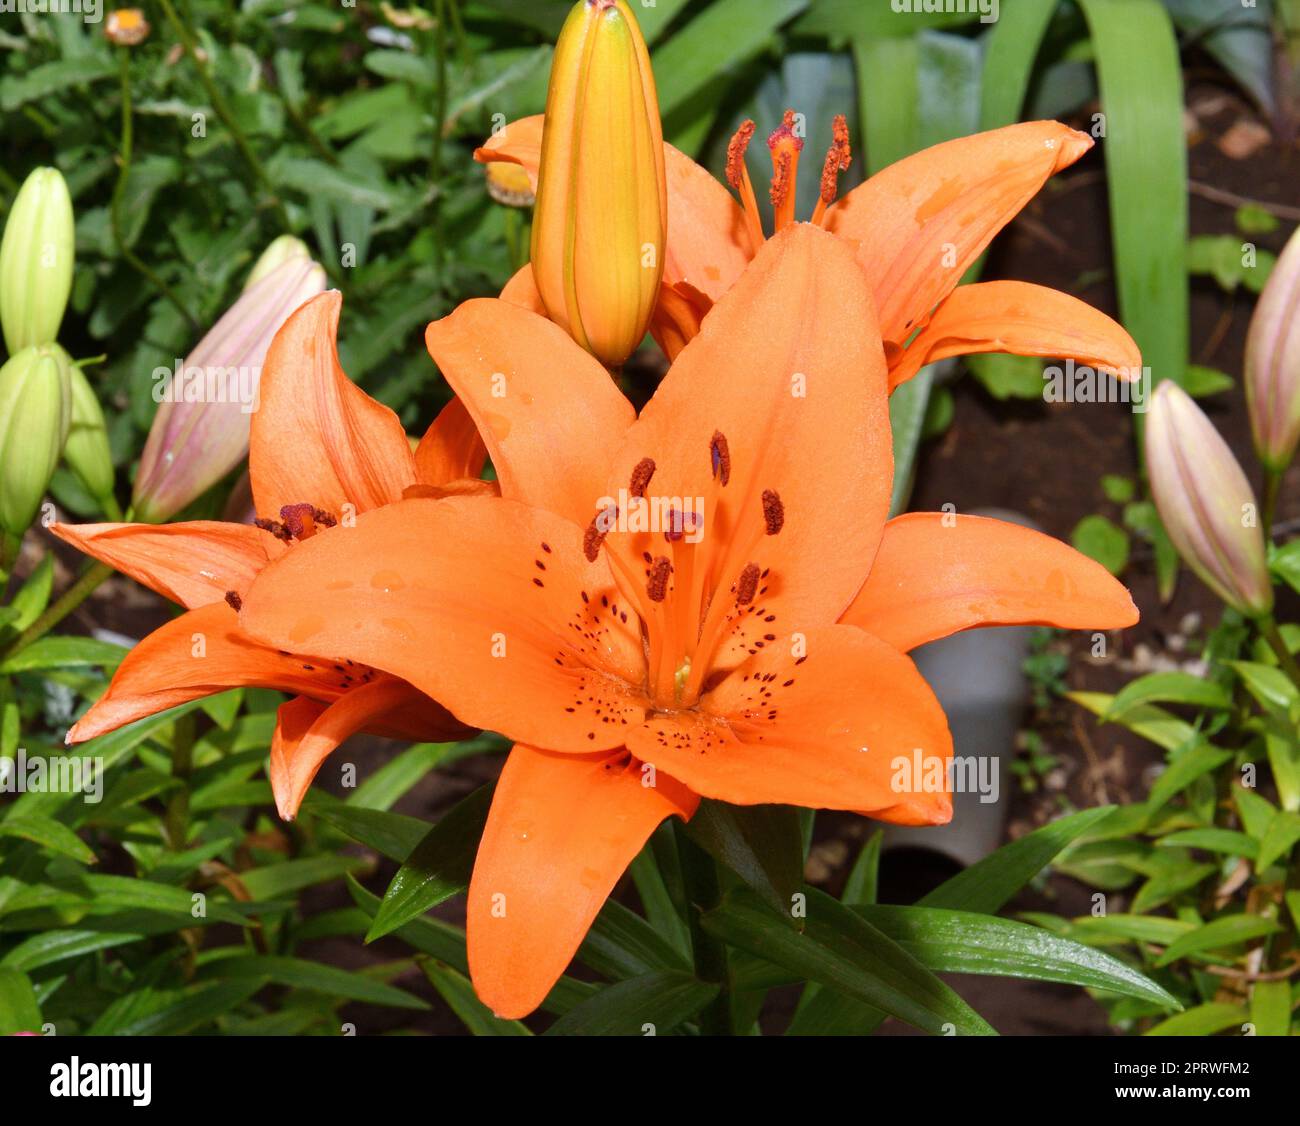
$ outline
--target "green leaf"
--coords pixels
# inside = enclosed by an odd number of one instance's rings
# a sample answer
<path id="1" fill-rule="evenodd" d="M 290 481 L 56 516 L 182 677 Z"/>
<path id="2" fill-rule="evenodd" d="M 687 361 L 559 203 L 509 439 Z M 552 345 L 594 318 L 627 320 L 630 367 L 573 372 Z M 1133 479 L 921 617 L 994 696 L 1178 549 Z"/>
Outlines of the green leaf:
<path id="1" fill-rule="evenodd" d="M 335 800 L 332 796 L 312 793 L 304 810 L 340 830 L 344 834 L 391 859 L 402 861 L 415 849 L 428 831 L 428 824 L 419 819 L 376 809 L 357 807 Z"/>
<path id="2" fill-rule="evenodd" d="M 389 933 L 467 888 L 479 842 L 492 800 L 493 784 L 479 788 L 446 813 L 426 834 L 410 853 L 392 880 L 366 937 L 367 943 Z"/>
<path id="3" fill-rule="evenodd" d="M 920 899 L 917 905 L 994 914 L 1059 854 L 1067 846 L 1095 828 L 1114 812 L 1115 806 L 1104 806 L 1063 817 L 1017 840 L 1007 844 L 950 879 Z"/>
<path id="4" fill-rule="evenodd" d="M 1292 708 L 1300 704 L 1300 691 L 1280 669 L 1269 665 L 1246 661 L 1227 661 L 1228 665 L 1238 672 L 1249 692 L 1265 710 L 1276 712 L 1287 718 Z"/>
<path id="5" fill-rule="evenodd" d="M 703 928 L 724 941 L 747 950 L 804 978 L 834 988 L 920 1029 L 939 1035 L 954 1030 L 959 1034 L 988 1035 L 994 1031 L 947 986 L 909 954 L 852 911 L 818 890 L 807 888 L 807 915 L 800 930 L 790 916 L 775 914 L 754 892 L 741 888 L 729 892 L 720 906 L 702 916 Z"/>
<path id="6" fill-rule="evenodd" d="M 1110 939 L 1128 942 L 1149 943 L 1167 946 L 1193 930 L 1196 924 L 1182 920 L 1155 916 L 1123 914 L 1114 914 L 1098 917 L 1085 917 L 1074 922 L 1070 932 L 1085 940 Z"/>
<path id="7" fill-rule="evenodd" d="M 1133 900 L 1132 909 L 1136 914 L 1154 909 L 1181 893 L 1194 887 L 1207 878 L 1213 876 L 1218 870 L 1216 864 L 1197 864 L 1186 862 L 1157 873 L 1144 883 Z"/>
<path id="8" fill-rule="evenodd" d="M 246 916 L 227 901 L 218 900 L 206 893 L 194 893 L 187 889 L 134 877 L 87 873 L 79 877 L 79 881 L 95 899 L 111 905 L 115 910 L 136 909 L 167 914 L 179 915 L 194 921 L 196 925 L 202 921 L 230 923 L 239 926 L 247 925 Z M 204 915 L 194 915 L 195 895 L 203 895 Z"/>
<path id="9" fill-rule="evenodd" d="M 1300 539 L 1296 539 L 1279 548 L 1270 544 L 1269 561 L 1272 573 L 1284 581 L 1294 590 L 1300 593 Z"/>
<path id="10" fill-rule="evenodd" d="M 578 950 L 578 958 L 587 966 L 606 977 L 621 980 L 663 970 L 690 970 L 687 958 L 637 914 L 613 900 L 607 900 Z"/>
<path id="11" fill-rule="evenodd" d="M 1270 802 L 1252 789 L 1237 785 L 1232 788 L 1234 800 L 1245 831 L 1256 840 L 1262 842 L 1278 811 Z"/>
<path id="12" fill-rule="evenodd" d="M 0 966 L 0 1035 L 7 1036 L 20 1032 L 40 1032 L 42 1028 L 42 1017 L 32 984 L 26 974 L 17 969 Z"/>
<path id="13" fill-rule="evenodd" d="M 1223 1003 L 1213 1002 L 1201 1005 L 1166 1019 L 1145 1032 L 1145 1036 L 1204 1036 L 1213 1035 L 1234 1026 L 1240 1028 L 1249 1022 L 1245 1007 Z"/>
<path id="14" fill-rule="evenodd" d="M 662 116 L 666 118 L 689 101 L 703 88 L 730 68 L 751 58 L 766 46 L 777 29 L 808 6 L 810 0 L 716 0 L 654 50 L 652 60 Z"/>
<path id="15" fill-rule="evenodd" d="M 1200 848 L 1204 850 L 1253 859 L 1259 854 L 1259 844 L 1246 834 L 1232 830 L 1208 827 L 1182 830 L 1174 832 L 1162 837 L 1156 842 L 1157 846 Z"/>
<path id="16" fill-rule="evenodd" d="M 889 401 L 890 420 L 895 470 L 891 498 L 891 515 L 896 515 L 906 510 L 913 483 L 917 453 L 925 425 L 934 377 L 933 368 L 923 368 L 916 376 L 893 391 Z"/>
<path id="17" fill-rule="evenodd" d="M 71 87 L 85 87 L 113 76 L 117 73 L 117 67 L 113 59 L 79 58 L 58 60 L 37 66 L 23 74 L 10 74 L 0 81 L 0 109 L 7 113 L 31 101 L 36 101 L 61 93 Z"/>
<path id="18" fill-rule="evenodd" d="M 1127 564 L 1129 556 L 1129 536 L 1125 530 L 1106 517 L 1094 514 L 1085 517 L 1077 523 L 1071 534 L 1071 542 L 1075 549 L 1095 560 L 1113 574 L 1119 575 Z"/>
<path id="19" fill-rule="evenodd" d="M 982 129 L 987 130 L 1010 125 L 1019 119 L 1045 33 L 1058 6 L 1058 0 L 1021 0 L 1016 4 L 1007 6 L 999 12 L 999 18 L 987 35 L 980 119 Z"/>
<path id="20" fill-rule="evenodd" d="M 1139 705 L 1128 710 L 1118 722 L 1123 726 L 1168 751 L 1174 751 L 1189 743 L 1197 734 L 1195 728 L 1185 721 L 1158 707 L 1146 705 Z M 1087 692 L 1068 692 L 1065 696 L 1101 717 L 1111 708 L 1114 697 L 1105 693 Z"/>
<path id="21" fill-rule="evenodd" d="M 1185 263 L 1188 222 L 1187 157 L 1181 60 L 1176 35 L 1169 14 L 1159 0 L 1079 0 L 1093 39 L 1105 124 L 1111 225 L 1122 321 L 1136 340 L 1156 383 L 1165 378 L 1181 379 L 1187 365 L 1189 285 Z"/>
<path id="22" fill-rule="evenodd" d="M 1173 671 L 1152 673 L 1133 680 L 1114 696 L 1109 707 L 1100 718 L 1101 722 L 1117 722 L 1124 713 L 1141 704 L 1162 703 L 1173 703 L 1205 708 L 1224 709 L 1231 707 L 1231 694 L 1220 684 L 1185 672 Z"/>
<path id="23" fill-rule="evenodd" d="M 884 833 L 882 829 L 877 829 L 865 843 L 847 878 L 840 901 L 849 906 L 856 906 L 876 903 L 880 857 Z"/>
<path id="24" fill-rule="evenodd" d="M 67 826 L 50 818 L 37 815 L 11 815 L 0 822 L 0 837 L 18 838 L 33 842 L 52 852 L 71 858 L 85 864 L 95 863 L 96 857 L 93 851 Z"/>
<path id="25" fill-rule="evenodd" d="M 274 955 L 236 955 L 213 959 L 204 963 L 199 972 L 201 977 L 225 980 L 240 978 L 259 978 L 278 985 L 320 993 L 332 998 L 407 1009 L 426 1009 L 430 1006 L 420 998 L 387 984 L 353 972 L 299 958 Z"/>
<path id="26" fill-rule="evenodd" d="M 1056 870 L 1091 886 L 1108 890 L 1118 890 L 1132 884 L 1138 872 L 1137 866 L 1150 850 L 1142 840 L 1118 840 L 1092 841 L 1072 847 L 1063 853 L 1056 863 Z"/>
<path id="27" fill-rule="evenodd" d="M 1197 928 L 1180 937 L 1168 947 L 1155 963 L 1157 967 L 1163 967 L 1189 955 L 1221 950 L 1278 932 L 1282 928 L 1274 921 L 1260 916 L 1241 914 L 1216 919 Z"/>
<path id="28" fill-rule="evenodd" d="M 254 900 L 272 900 L 305 887 L 334 880 L 365 865 L 360 857 L 336 856 L 318 856 L 281 862 L 241 872 L 239 878 Z"/>
<path id="29" fill-rule="evenodd" d="M 218 1018 L 251 998 L 266 983 L 263 978 L 248 980 L 206 982 L 180 989 L 158 990 L 146 987 L 121 997 L 106 1009 L 87 1031 L 87 1035 L 98 1036 L 120 1035 L 135 1036 L 183 1035 L 210 1024 Z"/>
<path id="30" fill-rule="evenodd" d="M 1108 500 L 1113 503 L 1123 505 L 1131 501 L 1135 494 L 1136 487 L 1132 478 L 1113 474 L 1105 474 L 1101 479 L 1102 490 Z"/>
<path id="31" fill-rule="evenodd" d="M 424 960 L 422 964 L 425 974 L 443 999 L 472 1034 L 476 1036 L 532 1036 L 531 1031 L 519 1021 L 498 1018 L 477 997 L 469 980 L 452 967 L 434 960 Z"/>
<path id="32" fill-rule="evenodd" d="M 435 769 L 475 753 L 477 743 L 424 743 L 411 746 L 371 775 L 347 798 L 347 805 L 386 811 L 419 781 Z"/>
<path id="33" fill-rule="evenodd" d="M 50 670 L 91 666 L 114 669 L 128 652 L 123 647 L 83 637 L 46 635 L 0 663 L 0 674 Z"/>
<path id="34" fill-rule="evenodd" d="M 1003 353 L 981 353 L 965 356 L 964 361 L 967 367 L 984 388 L 997 400 L 1003 401 L 1010 399 L 1041 400 L 1044 393 L 1043 362 L 1041 358 Z"/>
<path id="35" fill-rule="evenodd" d="M 1279 811 L 1273 818 L 1260 843 L 1256 870 L 1262 872 L 1278 860 L 1286 857 L 1300 839 L 1300 815 L 1285 811 Z"/>
<path id="36" fill-rule="evenodd" d="M 628 979 L 603 989 L 562 1017 L 545 1033 L 549 1036 L 578 1035 L 582 1036 L 661 1035 L 668 1033 L 701 1011 L 719 993 L 718 985 L 700 982 L 687 972 L 662 971 Z"/>
<path id="37" fill-rule="evenodd" d="M 1230 390 L 1236 385 L 1233 377 L 1221 371 L 1200 365 L 1189 364 L 1181 382 L 1188 394 L 1195 398 L 1203 398 Z"/>
<path id="38" fill-rule="evenodd" d="M 1172 753 L 1170 763 L 1157 778 L 1152 787 L 1147 804 L 1150 811 L 1154 812 L 1204 774 L 1216 769 L 1231 758 L 1232 754 L 1198 738 L 1194 743 L 1179 752 Z"/>
<path id="39" fill-rule="evenodd" d="M 1145 999 L 1168 1008 L 1179 1007 L 1176 999 L 1141 973 L 1117 959 L 1034 926 L 981 914 L 927 908 L 882 905 L 856 908 L 857 912 L 934 972 L 997 975 L 1067 983 Z"/>
<path id="40" fill-rule="evenodd" d="M 778 911 L 787 913 L 793 896 L 802 884 L 802 845 L 797 811 L 788 806 L 735 806 L 708 799 L 701 802 L 695 816 L 687 823 L 686 832 L 696 844 L 735 873 Z"/>
<path id="41" fill-rule="evenodd" d="M 47 606 L 52 590 L 54 571 L 54 553 L 47 552 L 11 600 L 7 609 L 15 614 L 9 626 L 16 632 L 20 632 L 31 626 Z"/>
<path id="42" fill-rule="evenodd" d="M 1287 981 L 1261 982 L 1253 983 L 1250 1004 L 1250 1020 L 1255 1026 L 1255 1033 L 1259 1036 L 1286 1036 L 1290 1034 L 1290 1022 L 1292 1006 L 1291 988 Z"/>

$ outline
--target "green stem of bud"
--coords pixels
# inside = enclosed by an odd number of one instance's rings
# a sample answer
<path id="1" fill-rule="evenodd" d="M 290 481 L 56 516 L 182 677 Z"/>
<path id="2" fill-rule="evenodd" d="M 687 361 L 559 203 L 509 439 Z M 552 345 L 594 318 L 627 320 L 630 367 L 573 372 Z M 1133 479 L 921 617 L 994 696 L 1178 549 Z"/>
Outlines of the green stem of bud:
<path id="1" fill-rule="evenodd" d="M 0 654 L 0 658 L 11 657 L 41 638 L 81 605 L 102 583 L 114 573 L 114 569 L 105 563 L 95 561 L 82 575 L 57 601 L 50 606 Z"/>
<path id="2" fill-rule="evenodd" d="M 1256 619 L 1256 625 L 1261 635 L 1273 650 L 1278 659 L 1281 668 L 1295 685 L 1300 689 L 1300 668 L 1282 636 L 1272 615 L 1266 615 Z"/>
<path id="3" fill-rule="evenodd" d="M 122 202 L 131 168 L 133 143 L 133 122 L 128 48 L 119 48 L 120 64 L 120 94 L 121 112 L 120 167 L 119 174 L 110 203 L 110 228 L 119 253 L 124 260 L 153 286 L 182 316 L 196 330 L 200 325 L 196 318 L 159 275 L 127 246 L 123 234 L 120 214 Z"/>

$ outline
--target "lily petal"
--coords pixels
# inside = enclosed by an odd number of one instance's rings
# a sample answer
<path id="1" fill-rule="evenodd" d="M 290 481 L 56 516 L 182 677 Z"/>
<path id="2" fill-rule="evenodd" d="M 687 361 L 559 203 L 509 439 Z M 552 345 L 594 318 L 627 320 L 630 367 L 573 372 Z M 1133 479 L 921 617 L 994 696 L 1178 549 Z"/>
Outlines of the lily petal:
<path id="1" fill-rule="evenodd" d="M 1056 539 L 1010 523 L 983 517 L 913 512 L 890 520 L 867 582 L 841 620 L 869 631 L 902 652 L 966 629 L 988 626 L 1036 625 L 1103 630 L 1124 628 L 1138 621 L 1138 612 L 1127 590 L 1098 563 Z"/>
<path id="2" fill-rule="evenodd" d="M 356 386 L 340 367 L 337 351 L 337 330 L 342 298 L 338 291 L 329 291 L 302 305 L 277 333 L 268 354 L 260 385 L 260 407 L 253 416 L 250 452 L 250 473 L 257 510 L 261 517 L 279 520 L 281 507 L 305 502 L 341 518 L 349 510 L 364 511 L 401 498 L 403 489 L 415 481 L 415 461 L 404 430 L 396 415 Z"/>
<path id="3" fill-rule="evenodd" d="M 439 413 L 424 435 L 415 452 L 415 465 L 417 482 L 422 485 L 440 486 L 465 478 L 474 479 L 481 475 L 487 456 L 487 451 L 473 419 L 460 400 L 454 397 Z"/>
<path id="4" fill-rule="evenodd" d="M 189 609 L 224 601 L 226 591 L 243 592 L 269 560 L 283 555 L 284 545 L 270 534 L 254 526 L 216 521 L 194 521 L 163 525 L 108 523 L 80 525 L 52 524 L 49 531 L 81 551 L 115 568 L 170 600 Z"/>
<path id="5" fill-rule="evenodd" d="M 1040 121 L 1014 125 L 936 145 L 885 168 L 830 207 L 825 215 L 828 230 L 858 243 L 858 258 L 875 294 L 883 339 L 900 346 L 954 287 L 995 236 L 1019 212 L 1052 175 L 1075 162 L 1094 145 L 1090 137 L 1055 121 Z"/>
<path id="6" fill-rule="evenodd" d="M 690 819 L 699 800 L 682 785 L 660 775 L 655 786 L 645 786 L 640 768 L 621 750 L 612 755 L 556 755 L 518 743 L 509 755 L 498 782 L 473 871 L 467 903 L 468 963 L 476 993 L 499 1017 L 524 1017 L 539 1005 L 569 963 L 606 898 L 655 828 L 670 815 Z"/>
<path id="7" fill-rule="evenodd" d="M 656 466 L 646 497 L 703 498 L 703 531 L 694 565 L 714 596 L 709 620 L 717 629 L 736 603 L 727 593 L 750 562 L 765 572 L 761 615 L 751 614 L 739 623 L 711 668 L 739 663 L 765 633 L 783 634 L 834 623 L 859 589 L 874 557 L 889 507 L 892 467 L 885 364 L 866 285 L 847 245 L 809 224 L 796 224 L 769 239 L 736 285 L 713 307 L 698 336 L 685 347 L 626 438 L 605 492 L 612 497 L 627 487 L 639 463 L 649 457 Z M 611 535 L 606 545 L 622 554 L 633 574 L 641 568 L 642 553 L 664 551 L 663 537 L 646 534 Z M 725 438 L 729 454 L 729 484 L 716 480 L 711 449 L 716 432 Z M 785 518 L 777 534 L 764 534 L 766 492 L 776 493 Z"/>
<path id="8" fill-rule="evenodd" d="M 301 543 L 263 571 L 244 598 L 240 621 L 251 633 L 273 646 L 341 654 L 404 679 L 443 704 L 464 723 L 567 752 L 594 752 L 621 745 L 624 733 L 644 716 L 646 704 L 626 686 L 645 680 L 639 621 L 620 605 L 606 561 L 586 562 L 580 528 L 551 513 L 497 497 L 454 497 L 442 500 L 411 499 L 360 516 L 354 527 L 340 527 Z"/>
<path id="9" fill-rule="evenodd" d="M 621 393 L 603 366 L 552 322 L 503 300 L 481 299 L 464 302 L 450 315 L 429 325 L 425 336 L 430 354 L 477 424 L 496 469 L 504 497 L 547 508 L 585 527 L 604 491 L 605 475 L 622 438 L 635 418 L 635 410 Z"/>
<path id="10" fill-rule="evenodd" d="M 891 389 L 911 379 L 923 366 L 953 356 L 992 352 L 1072 360 L 1131 382 L 1139 377 L 1141 366 L 1141 351 L 1130 335 L 1112 318 L 1070 295 L 1045 287 L 1010 280 L 959 286 L 939 306 L 930 320 L 890 367 Z"/>
<path id="11" fill-rule="evenodd" d="M 335 698 L 347 687 L 334 662 L 277 651 L 261 645 L 239 628 L 236 612 L 222 602 L 191 609 L 148 635 L 127 653 L 105 693 L 68 733 L 68 743 L 79 743 L 160 711 L 236 687 L 262 687 L 305 694 L 324 700 Z"/>
<path id="12" fill-rule="evenodd" d="M 527 263 L 513 275 L 499 295 L 501 300 L 511 303 L 543 317 L 547 317 L 547 311 L 536 284 L 531 263 Z"/>
<path id="13" fill-rule="evenodd" d="M 863 812 L 874 818 L 908 824 L 944 824 L 952 814 L 947 791 L 895 787 L 897 756 L 911 758 L 918 747 L 925 758 L 945 766 L 953 749 L 943 710 L 912 662 L 887 643 L 853 627 L 832 626 L 808 632 L 802 648 L 784 644 L 766 649 L 733 671 L 716 689 L 703 697 L 699 712 L 657 713 L 629 735 L 628 746 L 635 756 L 699 794 L 736 804 L 782 803 Z"/>
<path id="14" fill-rule="evenodd" d="M 415 739 L 440 741 L 464 736 L 465 730 L 447 712 L 410 685 L 393 677 L 381 676 L 369 683 L 350 689 L 328 704 L 300 695 L 278 708 L 277 723 L 271 744 L 269 774 L 279 814 L 283 820 L 293 820 L 320 766 L 332 751 L 352 735 L 363 730 Z"/>

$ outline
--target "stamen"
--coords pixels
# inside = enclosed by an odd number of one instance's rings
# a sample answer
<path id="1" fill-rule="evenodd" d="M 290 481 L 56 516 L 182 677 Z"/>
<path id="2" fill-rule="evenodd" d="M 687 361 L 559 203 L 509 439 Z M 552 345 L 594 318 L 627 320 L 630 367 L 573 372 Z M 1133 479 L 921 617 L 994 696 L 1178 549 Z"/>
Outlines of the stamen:
<path id="1" fill-rule="evenodd" d="M 301 539 L 311 534 L 314 529 L 314 518 L 315 508 L 309 503 L 297 503 L 280 507 L 280 514 L 283 525 L 290 536 Z"/>
<path id="2" fill-rule="evenodd" d="M 654 460 L 647 457 L 638 462 L 633 471 L 629 487 L 629 495 L 635 498 L 642 498 L 656 470 L 656 464 Z"/>
<path id="3" fill-rule="evenodd" d="M 726 176 L 729 184 L 737 191 L 741 191 L 745 153 L 757 127 L 752 119 L 746 119 L 737 130 L 729 142 L 727 153 Z"/>
<path id="4" fill-rule="evenodd" d="M 618 510 L 616 506 L 610 506 L 595 515 L 585 531 L 583 545 L 584 554 L 589 562 L 595 562 L 605 539 L 614 526 L 618 516 Z"/>
<path id="5" fill-rule="evenodd" d="M 293 536 L 282 524 L 276 521 L 264 518 L 257 518 L 253 521 L 255 526 L 271 534 L 286 543 L 291 541 Z"/>
<path id="6" fill-rule="evenodd" d="M 313 508 L 313 517 L 316 523 L 324 527 L 333 527 L 337 525 L 337 520 L 334 515 L 320 508 Z"/>
<path id="7" fill-rule="evenodd" d="M 237 612 L 242 609 L 242 600 L 240 595 L 235 591 L 225 591 L 224 597 L 225 601 L 231 608 Z"/>
<path id="8" fill-rule="evenodd" d="M 771 183 L 770 197 L 775 213 L 775 230 L 780 231 L 792 222 L 799 155 L 803 147 L 803 140 L 794 133 L 795 116 L 793 110 L 786 109 L 781 126 L 769 135 L 767 142 L 772 157 L 774 173 Z"/>
<path id="9" fill-rule="evenodd" d="M 754 122 L 748 119 L 741 124 L 729 143 L 726 174 L 728 181 L 740 196 L 751 244 L 751 252 L 756 253 L 764 241 L 761 219 L 756 198 L 745 161 L 746 152 L 755 130 Z"/>
<path id="10" fill-rule="evenodd" d="M 738 579 L 736 600 L 738 605 L 744 606 L 753 602 L 760 578 L 760 571 L 756 564 L 750 562 L 742 571 Z"/>
<path id="11" fill-rule="evenodd" d="M 729 483 L 731 466 L 729 447 L 726 437 L 719 431 L 715 431 L 710 442 L 711 463 L 713 476 L 725 487 Z"/>
<path id="12" fill-rule="evenodd" d="M 785 517 L 784 508 L 778 493 L 774 490 L 769 489 L 762 492 L 762 505 L 766 531 L 769 536 L 778 534 L 782 529 Z"/>
<path id="13" fill-rule="evenodd" d="M 827 208 L 835 200 L 838 189 L 838 174 L 847 170 L 851 163 L 851 145 L 845 115 L 836 115 L 833 120 L 833 139 L 825 158 L 820 189 L 820 197 L 811 221 L 815 225 L 821 224 Z"/>
<path id="14" fill-rule="evenodd" d="M 650 568 L 647 580 L 647 593 L 650 600 L 657 603 L 664 601 L 668 592 L 668 585 L 672 570 L 671 562 L 665 556 L 658 556 Z"/>

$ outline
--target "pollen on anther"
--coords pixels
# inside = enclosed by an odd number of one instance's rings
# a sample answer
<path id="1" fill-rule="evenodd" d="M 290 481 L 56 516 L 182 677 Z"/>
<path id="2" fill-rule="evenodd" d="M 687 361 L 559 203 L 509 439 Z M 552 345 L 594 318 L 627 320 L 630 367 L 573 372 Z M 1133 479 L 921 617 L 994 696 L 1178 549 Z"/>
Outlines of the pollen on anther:
<path id="1" fill-rule="evenodd" d="M 727 154 L 726 177 L 732 188 L 739 191 L 741 187 L 745 153 L 756 129 L 753 119 L 746 119 L 738 129 L 729 142 Z"/>
<path id="2" fill-rule="evenodd" d="M 719 480 L 724 487 L 729 483 L 731 468 L 731 462 L 728 441 L 723 433 L 715 430 L 710 442 L 711 465 L 713 476 Z"/>
<path id="3" fill-rule="evenodd" d="M 231 608 L 237 612 L 242 609 L 242 597 L 235 591 L 231 590 L 225 592 L 224 597 L 225 601 Z"/>
<path id="4" fill-rule="evenodd" d="M 645 491 L 654 475 L 656 468 L 655 460 L 647 457 L 640 460 L 633 470 L 629 486 L 629 495 L 636 498 L 644 497 Z"/>
<path id="5" fill-rule="evenodd" d="M 647 583 L 647 594 L 652 602 L 663 602 L 668 592 L 668 585 L 672 570 L 672 565 L 666 557 L 661 556 L 656 558 L 650 568 Z"/>
<path id="6" fill-rule="evenodd" d="M 737 582 L 737 591 L 736 600 L 738 605 L 744 606 L 753 602 L 759 580 L 759 569 L 754 563 L 749 563 L 742 571 Z"/>
<path id="7" fill-rule="evenodd" d="M 762 494 L 762 503 L 766 535 L 776 535 L 781 531 L 784 524 L 785 515 L 783 505 L 779 495 L 775 490 L 767 489 Z"/>
<path id="8" fill-rule="evenodd" d="M 598 556 L 602 545 L 617 516 L 617 507 L 610 507 L 597 514 L 592 520 L 585 531 L 583 545 L 584 554 L 589 562 L 594 562 Z"/>

